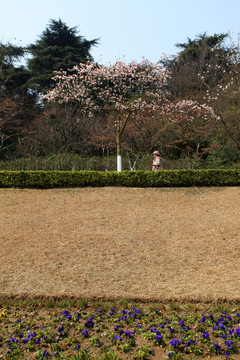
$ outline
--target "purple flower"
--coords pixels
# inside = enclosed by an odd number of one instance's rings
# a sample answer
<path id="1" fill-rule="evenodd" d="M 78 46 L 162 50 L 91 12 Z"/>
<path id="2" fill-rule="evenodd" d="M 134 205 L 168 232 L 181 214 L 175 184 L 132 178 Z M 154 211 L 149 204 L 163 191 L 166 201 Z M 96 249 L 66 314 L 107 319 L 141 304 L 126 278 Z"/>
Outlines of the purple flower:
<path id="1" fill-rule="evenodd" d="M 121 336 L 119 336 L 115 335 L 115 339 L 118 341 L 121 341 L 122 340 Z"/>
<path id="2" fill-rule="evenodd" d="M 38 336 L 36 339 L 35 337 L 35 342 L 36 344 L 40 344 L 40 338 Z"/>
<path id="3" fill-rule="evenodd" d="M 64 330 L 64 326 L 60 326 L 62 327 L 58 328 L 58 332 L 60 333 Z"/>
<path id="4" fill-rule="evenodd" d="M 126 332 L 125 330 L 125 337 L 131 337 L 131 332 L 127 330 Z"/>
<path id="5" fill-rule="evenodd" d="M 240 329 L 238 327 L 236 330 L 236 335 L 239 336 L 240 336 Z"/>
<path id="6" fill-rule="evenodd" d="M 230 353 L 228 352 L 226 352 L 225 355 L 226 358 L 230 357 Z"/>
<path id="7" fill-rule="evenodd" d="M 226 342 L 225 340 L 225 343 L 228 349 L 232 349 L 233 347 L 232 341 L 231 340 L 227 340 Z"/>
<path id="8" fill-rule="evenodd" d="M 217 341 L 215 344 L 214 342 L 214 348 L 216 351 L 220 351 L 221 349 L 221 347 Z"/>
<path id="9" fill-rule="evenodd" d="M 158 333 L 160 332 L 156 329 L 155 328 L 153 325 L 150 330 L 152 333 Z"/>
<path id="10" fill-rule="evenodd" d="M 117 331 L 118 330 L 120 326 L 118 324 L 114 329 L 114 331 Z"/>
<path id="11" fill-rule="evenodd" d="M 172 352 L 171 351 L 168 355 L 169 358 L 172 358 L 174 353 Z"/>
<path id="12" fill-rule="evenodd" d="M 137 325 L 138 328 L 142 328 L 142 325 Z M 240 329 L 239 330 L 240 332 Z"/>
<path id="13" fill-rule="evenodd" d="M 204 332 L 202 336 L 204 339 L 205 339 L 209 338 L 209 334 L 206 332 Z"/>
<path id="14" fill-rule="evenodd" d="M 78 344 L 74 347 L 74 351 L 78 351 L 80 348 L 80 344 Z"/>
<path id="15" fill-rule="evenodd" d="M 183 326 L 184 325 L 184 321 L 183 320 L 179 320 L 179 326 Z"/>
<path id="16" fill-rule="evenodd" d="M 17 343 L 19 341 L 15 338 L 14 337 L 10 338 L 11 341 Z"/>
<path id="17" fill-rule="evenodd" d="M 157 334 L 156 338 L 155 339 L 156 342 L 160 342 L 162 339 L 162 335 L 161 334 Z"/>
<path id="18" fill-rule="evenodd" d="M 85 337 L 87 337 L 89 334 L 86 328 L 82 331 L 82 336 Z"/>
<path id="19" fill-rule="evenodd" d="M 26 344 L 28 341 L 28 339 L 23 339 L 22 342 L 24 344 Z"/>
<path id="20" fill-rule="evenodd" d="M 91 320 L 93 319 L 87 319 L 86 323 L 85 324 L 86 327 L 89 328 L 93 328 L 95 323 Z"/>
<path id="21" fill-rule="evenodd" d="M 65 316 L 66 316 L 70 315 L 69 311 L 65 311 L 61 314 Z"/>
<path id="22" fill-rule="evenodd" d="M 170 343 L 171 347 L 175 347 L 178 346 L 178 340 L 176 339 L 174 339 L 170 341 Z"/>
<path id="23" fill-rule="evenodd" d="M 49 356 L 49 352 L 48 354 L 47 350 L 43 350 L 43 353 L 42 351 L 41 356 L 47 358 Z"/>
<path id="24" fill-rule="evenodd" d="M 111 310 L 109 314 L 110 316 L 115 314 L 115 309 L 113 308 L 111 308 Z"/>

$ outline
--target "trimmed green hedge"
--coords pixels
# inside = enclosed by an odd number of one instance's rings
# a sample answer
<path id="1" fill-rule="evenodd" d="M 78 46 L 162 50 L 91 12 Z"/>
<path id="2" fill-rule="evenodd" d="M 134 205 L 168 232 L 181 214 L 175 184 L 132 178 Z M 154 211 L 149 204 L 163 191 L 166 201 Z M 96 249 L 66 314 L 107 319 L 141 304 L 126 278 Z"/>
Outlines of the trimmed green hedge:
<path id="1" fill-rule="evenodd" d="M 114 186 L 137 187 L 180 187 L 203 186 L 240 186 L 240 169 L 211 169 L 209 170 L 165 170 L 153 172 L 154 171 L 124 171 L 120 173 L 113 171 L 106 172 L 94 171 L 0 171 L 0 187 L 9 188 L 7 187 L 26 188 L 51 188 L 74 187 L 93 187 Z"/>

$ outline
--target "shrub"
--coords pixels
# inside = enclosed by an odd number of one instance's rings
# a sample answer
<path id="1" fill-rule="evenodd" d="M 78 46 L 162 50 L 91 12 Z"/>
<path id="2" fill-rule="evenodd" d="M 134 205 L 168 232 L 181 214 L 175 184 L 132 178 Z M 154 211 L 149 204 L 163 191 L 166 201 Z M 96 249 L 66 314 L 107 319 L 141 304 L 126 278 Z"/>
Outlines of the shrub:
<path id="1" fill-rule="evenodd" d="M 96 171 L 0 171 L 0 187 L 33 188 L 86 187 L 122 186 L 129 187 L 180 187 L 203 186 L 240 186 L 240 169 L 217 169 L 215 170 L 166 170 L 154 172 L 150 171 L 124 171 L 120 173 L 113 171 L 106 172 Z"/>

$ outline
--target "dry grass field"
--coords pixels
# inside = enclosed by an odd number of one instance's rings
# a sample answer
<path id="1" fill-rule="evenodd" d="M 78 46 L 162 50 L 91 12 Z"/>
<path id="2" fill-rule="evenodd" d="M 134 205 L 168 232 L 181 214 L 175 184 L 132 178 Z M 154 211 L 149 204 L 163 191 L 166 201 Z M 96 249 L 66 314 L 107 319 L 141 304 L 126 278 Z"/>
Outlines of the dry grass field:
<path id="1" fill-rule="evenodd" d="M 240 299 L 240 187 L 218 188 L 114 188 L 89 188 L 38 190 L 0 189 L 0 283 L 1 295 L 56 296 L 70 296 L 105 299 L 125 298 L 144 300 L 185 300 L 208 301 L 220 299 L 233 300 Z"/>

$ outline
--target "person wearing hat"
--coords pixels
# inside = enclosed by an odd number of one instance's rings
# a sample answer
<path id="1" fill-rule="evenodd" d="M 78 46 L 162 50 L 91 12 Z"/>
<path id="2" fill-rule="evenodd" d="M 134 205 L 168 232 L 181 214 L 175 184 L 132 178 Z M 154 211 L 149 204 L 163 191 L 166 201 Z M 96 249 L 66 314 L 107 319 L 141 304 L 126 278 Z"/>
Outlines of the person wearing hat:
<path id="1" fill-rule="evenodd" d="M 155 151 L 153 152 L 154 158 L 152 165 L 152 170 L 154 171 L 161 170 L 163 169 L 162 164 L 162 158 L 161 160 L 159 151 Z"/>

